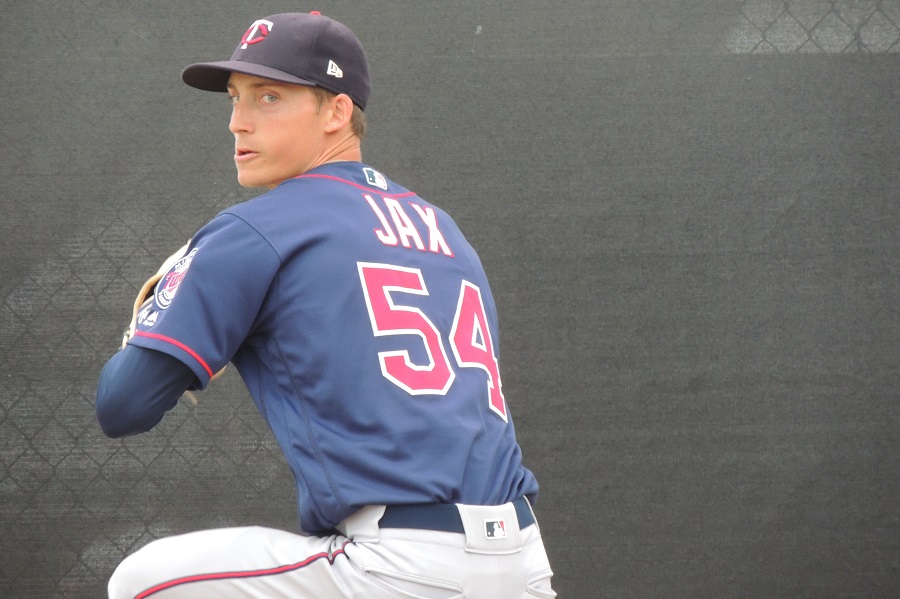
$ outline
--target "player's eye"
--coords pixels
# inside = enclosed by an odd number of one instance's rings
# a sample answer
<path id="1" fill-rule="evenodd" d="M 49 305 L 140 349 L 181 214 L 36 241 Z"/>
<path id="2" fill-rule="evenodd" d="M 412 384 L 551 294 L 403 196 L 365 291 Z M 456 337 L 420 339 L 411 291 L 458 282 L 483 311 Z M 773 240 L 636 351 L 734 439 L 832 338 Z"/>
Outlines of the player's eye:
<path id="1" fill-rule="evenodd" d="M 266 94 L 262 96 L 262 101 L 266 103 L 273 103 L 277 101 L 278 100 L 277 96 L 276 96 L 272 94 Z"/>
<path id="2" fill-rule="evenodd" d="M 237 95 L 229 95 L 228 98 L 229 99 L 229 103 L 233 105 L 237 103 L 239 96 Z"/>

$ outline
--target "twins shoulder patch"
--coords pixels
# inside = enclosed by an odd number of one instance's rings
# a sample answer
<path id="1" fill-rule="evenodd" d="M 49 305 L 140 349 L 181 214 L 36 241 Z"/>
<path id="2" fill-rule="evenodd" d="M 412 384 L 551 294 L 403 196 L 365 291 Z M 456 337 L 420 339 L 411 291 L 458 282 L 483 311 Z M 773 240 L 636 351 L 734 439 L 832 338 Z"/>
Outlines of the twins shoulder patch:
<path id="1" fill-rule="evenodd" d="M 163 310 L 167 309 L 171 304 L 182 281 L 187 272 L 194 257 L 197 252 L 197 248 L 194 248 L 185 256 L 176 262 L 160 280 L 155 289 L 154 296 L 156 304 Z"/>

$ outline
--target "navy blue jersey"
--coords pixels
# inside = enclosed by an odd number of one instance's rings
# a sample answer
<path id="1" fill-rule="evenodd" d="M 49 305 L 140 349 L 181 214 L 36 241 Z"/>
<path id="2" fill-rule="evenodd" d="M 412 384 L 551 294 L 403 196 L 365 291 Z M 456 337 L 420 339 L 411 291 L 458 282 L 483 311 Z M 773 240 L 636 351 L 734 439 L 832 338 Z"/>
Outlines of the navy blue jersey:
<path id="1" fill-rule="evenodd" d="M 167 353 L 192 368 L 201 389 L 228 361 L 234 364 L 282 448 L 297 481 L 301 529 L 311 533 L 328 529 L 367 504 L 458 503 L 495 505 L 538 493 L 534 476 L 524 468 L 500 382 L 497 311 L 478 256 L 446 213 L 361 163 L 343 162 L 320 166 L 252 200 L 224 210 L 196 234 L 186 255 L 168 271 L 155 290 L 153 305 L 142 311 L 136 333 L 129 343 Z"/>

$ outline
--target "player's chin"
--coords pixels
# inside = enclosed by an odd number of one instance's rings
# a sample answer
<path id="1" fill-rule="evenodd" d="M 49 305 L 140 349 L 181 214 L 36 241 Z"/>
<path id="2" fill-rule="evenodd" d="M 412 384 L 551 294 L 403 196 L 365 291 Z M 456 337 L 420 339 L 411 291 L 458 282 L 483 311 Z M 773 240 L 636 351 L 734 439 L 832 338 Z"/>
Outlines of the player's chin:
<path id="1" fill-rule="evenodd" d="M 239 185 L 245 188 L 253 188 L 260 187 L 260 186 L 253 183 L 253 182 L 239 176 L 238 181 Z"/>
<path id="2" fill-rule="evenodd" d="M 249 188 L 269 187 L 269 178 L 253 172 L 238 168 L 237 177 L 238 182 L 242 187 Z"/>

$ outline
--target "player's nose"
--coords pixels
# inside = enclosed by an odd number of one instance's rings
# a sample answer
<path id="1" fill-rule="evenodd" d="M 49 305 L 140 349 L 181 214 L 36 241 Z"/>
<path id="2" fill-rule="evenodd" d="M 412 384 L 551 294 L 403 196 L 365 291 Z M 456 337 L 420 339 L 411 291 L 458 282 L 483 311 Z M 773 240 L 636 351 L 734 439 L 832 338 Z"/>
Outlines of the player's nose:
<path id="1" fill-rule="evenodd" d="M 232 106 L 232 111 L 228 129 L 233 133 L 248 132 L 251 128 L 251 123 L 246 109 L 242 108 L 239 102 L 235 102 Z"/>

